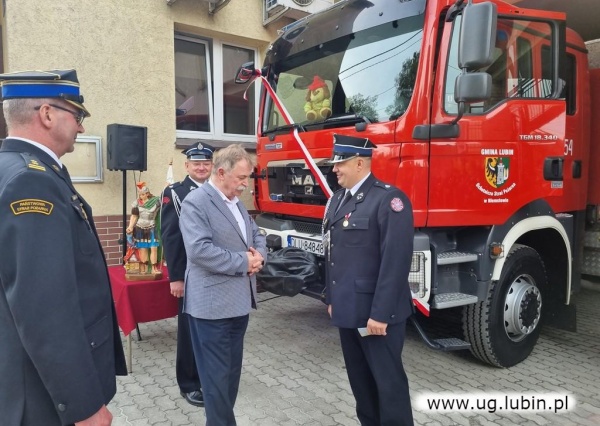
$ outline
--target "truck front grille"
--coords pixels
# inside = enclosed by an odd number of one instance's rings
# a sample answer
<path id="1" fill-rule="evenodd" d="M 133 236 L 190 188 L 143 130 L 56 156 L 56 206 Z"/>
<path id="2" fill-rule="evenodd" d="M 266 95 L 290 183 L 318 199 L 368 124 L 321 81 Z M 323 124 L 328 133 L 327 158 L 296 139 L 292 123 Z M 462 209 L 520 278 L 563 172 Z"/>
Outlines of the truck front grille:
<path id="1" fill-rule="evenodd" d="M 326 205 L 327 198 L 322 189 L 318 184 L 311 172 L 304 163 L 299 163 L 291 162 L 284 166 L 268 167 L 269 191 L 269 198 L 274 201 L 299 204 Z M 332 170 L 332 166 L 320 166 L 319 168 L 325 177 L 330 188 L 334 191 L 339 188 L 336 176 Z"/>
<path id="2" fill-rule="evenodd" d="M 295 231 L 304 233 L 309 234 L 321 234 L 322 230 L 322 225 L 319 223 L 313 223 L 297 221 L 292 221 Z"/>

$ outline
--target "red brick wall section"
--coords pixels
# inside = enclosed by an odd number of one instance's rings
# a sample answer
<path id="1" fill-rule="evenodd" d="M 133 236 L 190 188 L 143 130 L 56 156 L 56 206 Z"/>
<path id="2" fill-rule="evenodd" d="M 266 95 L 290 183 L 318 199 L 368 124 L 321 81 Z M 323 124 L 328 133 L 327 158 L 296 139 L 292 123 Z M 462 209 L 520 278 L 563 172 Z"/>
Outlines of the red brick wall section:
<path id="1" fill-rule="evenodd" d="M 118 265 L 122 264 L 122 260 L 123 256 L 122 251 L 122 245 L 118 241 L 122 234 L 123 219 L 123 215 L 116 215 L 112 216 L 95 216 L 94 220 L 96 227 L 102 246 L 108 266 Z"/>

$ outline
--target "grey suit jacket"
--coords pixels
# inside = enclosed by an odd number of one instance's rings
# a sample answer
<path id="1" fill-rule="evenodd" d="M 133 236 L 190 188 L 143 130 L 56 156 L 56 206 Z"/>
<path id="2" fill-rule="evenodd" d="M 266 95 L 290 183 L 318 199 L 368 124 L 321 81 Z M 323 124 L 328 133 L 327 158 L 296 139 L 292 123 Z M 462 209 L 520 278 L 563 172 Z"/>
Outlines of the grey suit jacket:
<path id="1" fill-rule="evenodd" d="M 252 308 L 256 308 L 256 277 L 247 275 L 248 263 L 246 252 L 253 246 L 266 258 L 266 241 L 264 236 L 259 233 L 258 227 L 240 201 L 238 205 L 246 225 L 246 240 L 242 237 L 242 232 L 235 218 L 222 198 L 212 185 L 207 183 L 189 194 L 183 201 L 180 219 L 180 227 L 187 255 L 187 264 L 185 280 L 184 311 L 194 317 L 204 319 L 217 319 L 230 318 L 247 315 Z"/>

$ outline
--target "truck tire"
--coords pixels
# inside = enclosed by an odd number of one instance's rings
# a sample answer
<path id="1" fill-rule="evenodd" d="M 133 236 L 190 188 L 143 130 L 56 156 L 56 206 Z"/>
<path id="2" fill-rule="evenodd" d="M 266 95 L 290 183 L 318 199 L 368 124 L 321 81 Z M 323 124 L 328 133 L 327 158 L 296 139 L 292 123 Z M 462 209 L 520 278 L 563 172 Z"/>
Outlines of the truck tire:
<path id="1" fill-rule="evenodd" d="M 544 264 L 536 251 L 528 246 L 516 245 L 509 252 L 499 280 L 491 283 L 486 300 L 465 307 L 463 313 L 463 329 L 466 339 L 471 345 L 471 352 L 477 358 L 496 367 L 509 367 L 517 364 L 527 358 L 532 351 L 540 335 L 542 310 L 542 294 L 547 285 L 547 279 Z"/>

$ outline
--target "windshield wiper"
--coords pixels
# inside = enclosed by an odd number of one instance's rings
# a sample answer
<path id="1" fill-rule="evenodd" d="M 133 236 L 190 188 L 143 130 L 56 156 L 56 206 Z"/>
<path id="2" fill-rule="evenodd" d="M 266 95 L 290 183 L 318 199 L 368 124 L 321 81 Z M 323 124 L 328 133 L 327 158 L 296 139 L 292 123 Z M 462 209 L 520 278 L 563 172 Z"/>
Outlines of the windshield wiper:
<path id="1" fill-rule="evenodd" d="M 361 123 L 368 124 L 372 123 L 369 118 L 363 115 L 354 114 L 344 115 L 345 116 L 330 117 L 321 121 L 309 122 L 305 122 L 301 124 L 293 123 L 295 124 L 278 126 L 264 131 L 263 134 L 266 135 L 276 133 L 283 133 L 291 130 L 295 128 L 300 132 L 307 132 L 306 127 L 313 126 L 338 125 L 342 125 L 357 124 Z"/>
<path id="2" fill-rule="evenodd" d="M 369 118 L 363 115 L 353 114 L 349 114 L 349 115 L 330 117 L 324 120 L 316 122 L 308 123 L 304 123 L 304 126 L 320 125 L 327 124 L 338 124 L 336 123 L 345 124 L 353 124 L 360 123 L 371 124 Z"/>
<path id="3" fill-rule="evenodd" d="M 273 133 L 285 132 L 291 130 L 296 129 L 300 132 L 306 132 L 306 130 L 303 125 L 295 123 L 287 125 L 289 124 L 275 127 L 274 128 L 263 131 L 264 136 L 265 135 Z"/>

